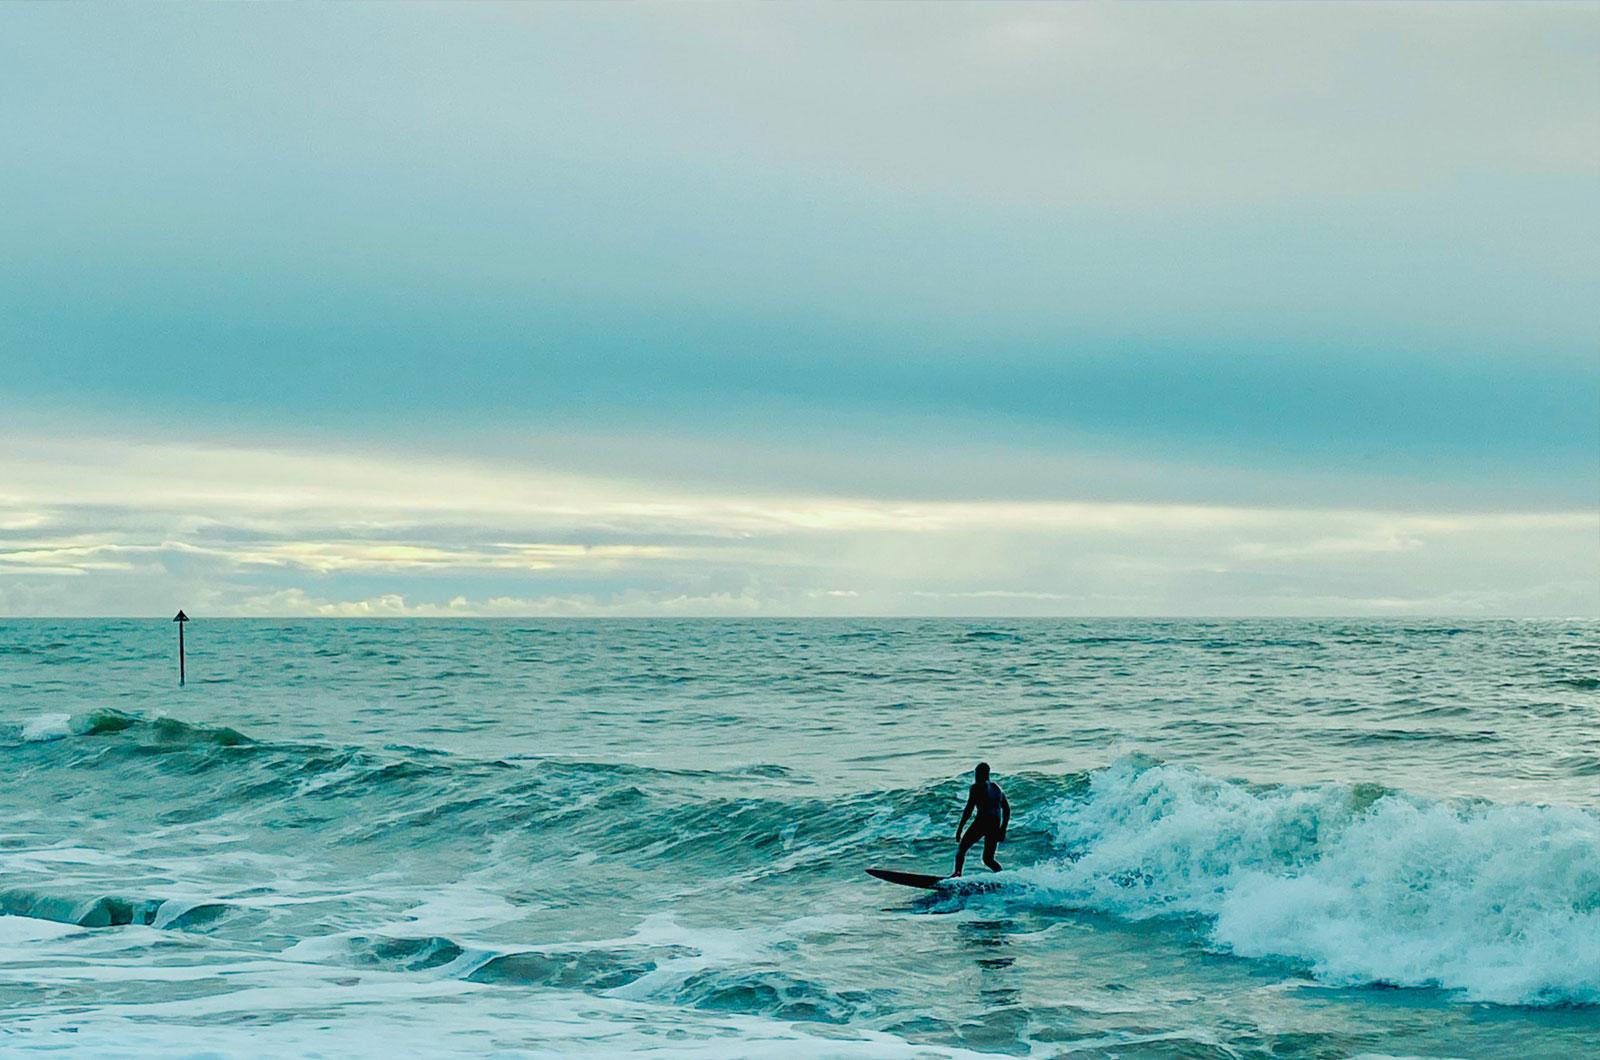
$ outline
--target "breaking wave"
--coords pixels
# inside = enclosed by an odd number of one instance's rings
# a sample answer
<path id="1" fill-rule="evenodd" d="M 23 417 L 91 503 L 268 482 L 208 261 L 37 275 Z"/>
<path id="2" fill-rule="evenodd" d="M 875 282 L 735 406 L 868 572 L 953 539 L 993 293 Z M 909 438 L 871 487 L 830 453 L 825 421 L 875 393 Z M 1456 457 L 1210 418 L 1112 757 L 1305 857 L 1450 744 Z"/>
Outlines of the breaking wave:
<path id="1" fill-rule="evenodd" d="M 1130 919 L 1178 916 L 1205 918 L 1212 945 L 1242 957 L 1289 959 L 1328 983 L 1436 987 L 1460 991 L 1469 999 L 1520 1005 L 1600 1004 L 1600 815 L 1577 808 L 1436 802 L 1374 787 L 1327 785 L 1262 788 L 1216 779 L 1194 769 L 1128 758 L 1092 775 L 1086 794 L 1060 801 L 1048 812 L 1061 858 L 1016 874 L 1050 899 Z"/>

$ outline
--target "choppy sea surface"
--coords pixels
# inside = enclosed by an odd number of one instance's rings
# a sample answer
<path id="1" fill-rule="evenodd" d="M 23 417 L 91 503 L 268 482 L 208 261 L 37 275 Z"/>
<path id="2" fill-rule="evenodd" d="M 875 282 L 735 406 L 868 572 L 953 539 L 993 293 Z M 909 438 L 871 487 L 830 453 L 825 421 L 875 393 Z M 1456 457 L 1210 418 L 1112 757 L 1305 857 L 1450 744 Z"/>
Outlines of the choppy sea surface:
<path id="1" fill-rule="evenodd" d="M 1275 1057 L 1600 1057 L 1600 624 L 1591 622 L 1125 621 L 198 621 L 189 624 L 188 687 L 176 687 L 175 627 L 167 621 L 0 621 L 0 1053 L 57 1050 L 77 1055 L 473 1055 Z M 970 767 L 986 758 L 1016 811 L 996 891 L 961 896 L 909 891 L 864 876 L 867 865 L 945 872 Z"/>

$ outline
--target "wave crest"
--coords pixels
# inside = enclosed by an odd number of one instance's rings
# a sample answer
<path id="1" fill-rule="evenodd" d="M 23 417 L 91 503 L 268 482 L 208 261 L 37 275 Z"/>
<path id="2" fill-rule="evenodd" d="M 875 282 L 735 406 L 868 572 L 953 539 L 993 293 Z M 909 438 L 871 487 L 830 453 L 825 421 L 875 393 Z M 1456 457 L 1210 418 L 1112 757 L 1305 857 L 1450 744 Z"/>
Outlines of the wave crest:
<path id="1" fill-rule="evenodd" d="M 1438 987 L 1462 991 L 1470 999 L 1522 1005 L 1600 1004 L 1600 816 L 1577 808 L 1438 803 L 1373 787 L 1324 786 L 1256 788 L 1211 777 L 1192 769 L 1129 758 L 1095 774 L 1084 797 L 1061 800 L 1049 811 L 1064 858 L 1018 874 L 1053 899 L 1132 919 L 1177 915 L 1208 918 L 1212 944 L 1242 957 L 1288 959 L 1305 965 L 1323 982 Z"/>

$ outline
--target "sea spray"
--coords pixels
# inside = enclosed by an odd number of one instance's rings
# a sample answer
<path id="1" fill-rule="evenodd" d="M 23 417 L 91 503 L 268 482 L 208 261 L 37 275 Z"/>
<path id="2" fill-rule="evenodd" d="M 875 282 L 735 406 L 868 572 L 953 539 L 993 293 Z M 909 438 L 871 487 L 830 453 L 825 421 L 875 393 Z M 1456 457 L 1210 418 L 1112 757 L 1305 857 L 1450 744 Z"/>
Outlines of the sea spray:
<path id="1" fill-rule="evenodd" d="M 1178 915 L 1207 918 L 1212 943 L 1241 957 L 1292 959 L 1330 983 L 1444 987 L 1473 999 L 1528 1006 L 1600 1003 L 1600 815 L 1577 808 L 1434 802 L 1401 793 L 1336 785 L 1255 787 L 1210 776 L 1191 768 L 1126 758 L 1095 774 L 1084 797 L 1061 799 L 1050 812 L 1062 858 L 1019 874 L 1049 897 L 1131 919 Z"/>

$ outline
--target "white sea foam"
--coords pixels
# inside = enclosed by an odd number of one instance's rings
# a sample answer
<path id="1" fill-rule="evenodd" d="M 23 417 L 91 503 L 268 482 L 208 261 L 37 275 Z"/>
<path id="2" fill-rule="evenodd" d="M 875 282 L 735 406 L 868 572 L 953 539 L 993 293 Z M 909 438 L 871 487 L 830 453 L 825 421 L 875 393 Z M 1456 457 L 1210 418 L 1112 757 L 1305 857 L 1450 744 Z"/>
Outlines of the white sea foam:
<path id="1" fill-rule="evenodd" d="M 0 914 L 0 946 L 4 946 L 57 938 L 83 931 L 78 926 L 30 917 Z"/>
<path id="2" fill-rule="evenodd" d="M 326 969 L 288 963 L 260 962 L 253 965 L 218 969 L 235 975 L 242 987 L 228 993 L 170 1001 L 127 1003 L 90 1013 L 39 1010 L 15 1019 L 1 1032 L 7 1053 L 62 1052 L 88 1057 L 293 1055 L 335 1057 L 399 1057 L 452 1055 L 538 1057 L 648 1055 L 653 1057 L 741 1058 L 759 1054 L 809 1059 L 972 1058 L 984 1055 L 959 1048 L 916 1043 L 870 1028 L 840 1028 L 739 1013 L 698 1011 L 557 990 L 532 995 L 445 978 L 417 979 L 392 973 L 341 974 L 335 985 Z M 330 1011 L 327 996 L 336 985 L 342 1005 Z M 147 969 L 126 970 L 149 979 Z"/>
<path id="3" fill-rule="evenodd" d="M 32 718 L 22 724 L 19 736 L 23 742 L 38 742 L 61 739 L 72 735 L 71 716 L 66 713 L 49 713 Z"/>
<path id="4" fill-rule="evenodd" d="M 484 931 L 516 920 L 527 913 L 525 909 L 508 900 L 502 895 L 469 879 L 446 885 L 405 911 L 399 918 L 389 923 L 376 925 L 374 930 L 416 934 L 430 934 L 458 936 Z"/>
<path id="5" fill-rule="evenodd" d="M 1132 919 L 1191 914 L 1211 919 L 1211 940 L 1220 948 L 1244 957 L 1279 957 L 1305 963 L 1324 982 L 1347 984 L 1374 982 L 1461 990 L 1468 998 L 1511 1004 L 1586 1004 L 1600 1002 L 1600 815 L 1576 808 L 1448 804 L 1333 785 L 1255 789 L 1185 768 L 1124 759 L 1094 776 L 1086 798 L 1064 800 L 1052 809 L 1056 834 L 1068 857 L 1018 874 L 1053 897 Z"/>

